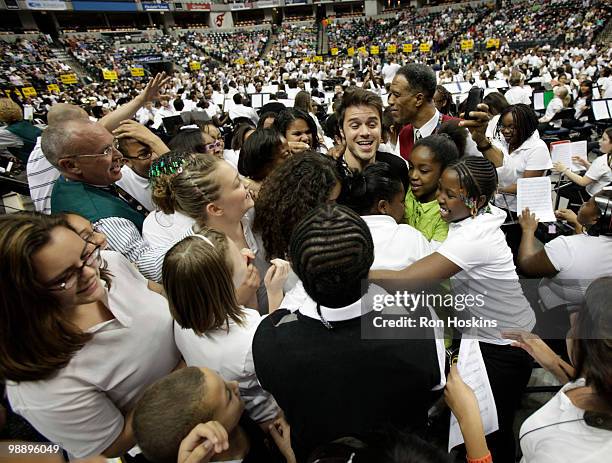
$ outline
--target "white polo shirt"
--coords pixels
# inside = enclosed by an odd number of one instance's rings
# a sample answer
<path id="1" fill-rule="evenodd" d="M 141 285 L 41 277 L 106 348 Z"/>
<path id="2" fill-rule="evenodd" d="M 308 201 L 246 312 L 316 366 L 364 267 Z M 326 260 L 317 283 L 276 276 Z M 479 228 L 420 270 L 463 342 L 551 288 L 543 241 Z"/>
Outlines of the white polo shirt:
<path id="1" fill-rule="evenodd" d="M 575 406 L 566 394 L 570 390 L 585 386 L 585 379 L 579 379 L 563 386 L 561 390 L 550 400 L 524 421 L 519 433 L 520 439 L 520 444 L 523 455 L 520 463 L 553 463 L 564 462 L 597 463 L 608 461 L 612 452 L 612 431 L 590 427 L 583 420 L 585 411 Z M 568 423 L 561 422 L 572 421 Z"/>
<path id="2" fill-rule="evenodd" d="M 600 277 L 612 275 L 612 237 L 602 236 L 597 237 L 583 234 L 568 236 L 560 236 L 545 244 L 544 249 L 552 265 L 558 272 L 554 277 L 542 279 L 538 290 L 540 298 L 544 306 L 549 309 L 562 305 L 567 305 L 570 310 L 579 309 L 583 301 L 586 290 L 592 281 Z"/>
<path id="3" fill-rule="evenodd" d="M 431 246 L 422 233 L 409 225 L 405 224 L 397 224 L 391 216 L 383 215 L 366 215 L 361 218 L 366 222 L 371 233 L 374 244 L 374 261 L 370 270 L 386 269 L 389 270 L 400 270 L 428 255 L 432 252 Z"/>
<path id="4" fill-rule="evenodd" d="M 149 211 L 155 210 L 155 206 L 152 201 L 149 179 L 140 176 L 132 169 L 129 166 L 125 165 L 121 168 L 122 178 L 115 183 L 132 196 Z"/>
<path id="5" fill-rule="evenodd" d="M 449 224 L 449 230 L 447 238 L 436 251 L 463 269 L 451 279 L 453 290 L 458 293 L 484 296 L 484 305 L 470 304 L 469 314 L 474 317 L 497 321 L 497 328 L 485 327 L 477 327 L 473 333 L 482 341 L 497 344 L 507 344 L 511 342 L 501 339 L 500 332 L 505 329 L 519 329 L 531 331 L 535 324 L 535 315 L 520 286 L 512 255 L 500 226 L 505 221 L 506 212 L 492 205 L 491 212 L 477 215 L 475 218 L 469 217 L 461 221 Z"/>
<path id="6" fill-rule="evenodd" d="M 243 308 L 244 324 L 240 326 L 230 319 L 229 330 L 224 328 L 207 331 L 203 336 L 198 336 L 192 329 L 183 329 L 175 322 L 174 329 L 176 343 L 187 365 L 200 367 L 204 366 L 216 371 L 227 381 L 239 381 L 240 393 L 251 418 L 256 422 L 260 422 L 275 418 L 279 411 L 278 405 L 271 395 L 262 389 L 257 380 L 252 359 L 251 349 L 253 338 L 262 317 L 256 310 Z"/>
<path id="7" fill-rule="evenodd" d="M 600 191 L 612 181 L 612 170 L 608 164 L 608 154 L 603 154 L 595 159 L 585 174 L 589 178 L 594 181 L 592 183 L 586 186 L 586 191 L 592 196 L 596 194 Z"/>
<path id="8" fill-rule="evenodd" d="M 111 288 L 107 293 L 107 307 L 116 318 L 99 324 L 87 330 L 95 336 L 71 359 L 68 365 L 46 380 L 16 383 L 7 382 L 7 392 L 12 408 L 27 420 L 42 434 L 51 441 L 61 444 L 73 459 L 99 455 L 121 434 L 124 424 L 124 415 L 129 412 L 145 388 L 174 369 L 181 358 L 175 345 L 172 322 L 166 298 L 148 289 L 148 282 L 131 263 L 118 253 L 104 250 L 102 254 L 113 276 Z"/>
<path id="9" fill-rule="evenodd" d="M 145 219 L 143 223 L 142 234 L 143 238 L 153 247 L 166 247 L 176 241 L 176 237 L 181 235 L 195 224 L 195 220 L 179 212 L 172 214 L 165 214 L 158 210 L 153 210 Z"/>
<path id="10" fill-rule="evenodd" d="M 493 144 L 501 150 L 503 154 L 503 165 L 497 168 L 499 183 L 499 187 L 507 187 L 517 183 L 518 179 L 523 177 L 525 171 L 538 170 L 547 170 L 552 168 L 552 161 L 546 143 L 540 139 L 537 129 L 527 140 L 514 151 L 510 155 L 508 143 L 503 139 L 497 139 L 493 140 Z M 516 195 L 505 195 L 506 200 L 505 202 L 503 194 L 496 194 L 495 203 L 498 207 L 506 208 L 506 201 L 510 210 L 516 211 Z"/>

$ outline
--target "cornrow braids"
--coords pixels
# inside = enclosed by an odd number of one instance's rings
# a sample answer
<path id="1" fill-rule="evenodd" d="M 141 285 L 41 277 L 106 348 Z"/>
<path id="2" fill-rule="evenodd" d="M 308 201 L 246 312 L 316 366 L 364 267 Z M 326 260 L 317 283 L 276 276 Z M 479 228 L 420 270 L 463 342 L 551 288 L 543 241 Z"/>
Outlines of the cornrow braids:
<path id="1" fill-rule="evenodd" d="M 486 200 L 484 204 L 479 208 L 479 212 L 487 207 L 490 200 L 497 189 L 498 180 L 496 168 L 488 159 L 480 157 L 469 156 L 451 164 L 448 168 L 453 170 L 457 173 L 461 187 L 466 190 L 467 195 L 466 199 L 474 204 L 478 204 L 478 201 L 481 196 L 485 196 Z"/>
<path id="2" fill-rule="evenodd" d="M 307 293 L 317 304 L 332 308 L 344 307 L 358 300 L 363 295 L 362 280 L 366 278 L 374 259 L 374 247 L 370 231 L 361 217 L 345 206 L 328 204 L 320 206 L 309 213 L 296 227 L 290 241 L 289 254 L 293 269 L 302 282 Z"/>
<path id="3" fill-rule="evenodd" d="M 515 149 L 519 147 L 537 130 L 539 122 L 537 116 L 530 106 L 523 104 L 515 104 L 508 107 L 501 112 L 497 127 L 495 136 L 498 137 L 503 138 L 501 134 L 502 121 L 505 115 L 509 113 L 512 115 L 517 145 L 511 148 Z"/>

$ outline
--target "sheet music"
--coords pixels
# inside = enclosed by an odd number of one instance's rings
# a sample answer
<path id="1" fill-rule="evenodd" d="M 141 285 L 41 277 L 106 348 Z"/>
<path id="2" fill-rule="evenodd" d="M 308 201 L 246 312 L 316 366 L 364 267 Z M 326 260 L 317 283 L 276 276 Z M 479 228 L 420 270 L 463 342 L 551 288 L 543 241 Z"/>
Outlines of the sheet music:
<path id="1" fill-rule="evenodd" d="M 593 99 L 599 99 L 601 98 L 601 94 L 598 86 L 596 85 L 595 84 L 592 88 Z"/>
<path id="2" fill-rule="evenodd" d="M 550 177 L 546 176 L 544 177 L 522 178 L 517 179 L 517 213 L 520 215 L 525 208 L 529 208 L 531 213 L 534 213 L 537 219 L 541 222 L 555 222 L 556 220 L 554 213 L 551 194 L 552 188 Z"/>
<path id="3" fill-rule="evenodd" d="M 267 104 L 270 100 L 270 94 L 263 94 L 262 101 L 263 105 Z"/>
<path id="4" fill-rule="evenodd" d="M 460 82 L 458 83 L 460 90 L 460 92 L 463 93 L 469 92 L 473 85 L 468 82 Z"/>
<path id="5" fill-rule="evenodd" d="M 498 89 L 503 88 L 507 88 L 508 86 L 507 82 L 504 80 L 495 80 L 493 81 L 488 81 L 489 87 L 492 88 L 496 88 Z"/>
<path id="6" fill-rule="evenodd" d="M 461 92 L 461 89 L 458 83 L 454 82 L 453 83 L 449 83 L 443 84 L 443 87 L 447 90 L 452 94 L 459 93 Z"/>
<path id="7" fill-rule="evenodd" d="M 533 94 L 533 98 L 534 110 L 543 110 L 545 109 L 544 100 L 544 92 L 534 92 Z"/>
<path id="8" fill-rule="evenodd" d="M 261 108 L 263 105 L 263 96 L 261 93 L 251 94 L 251 99 L 252 107 L 255 108 Z"/>
<path id="9" fill-rule="evenodd" d="M 571 169 L 571 170 L 576 172 L 584 170 L 584 166 L 581 165 L 574 162 L 572 158 L 576 156 L 581 158 L 587 160 L 587 144 L 586 140 L 569 143 L 565 143 L 554 145 L 552 146 L 551 157 L 553 162 L 560 162 Z"/>
<path id="10" fill-rule="evenodd" d="M 262 90 L 260 91 L 263 93 L 272 93 L 274 94 L 278 92 L 278 85 L 264 85 L 266 86 L 262 86 Z"/>
<path id="11" fill-rule="evenodd" d="M 597 120 L 607 119 L 610 118 L 610 114 L 608 105 L 612 100 L 592 100 L 592 109 L 594 117 Z"/>
<path id="12" fill-rule="evenodd" d="M 286 99 L 280 99 L 277 101 L 281 103 L 286 106 L 285 107 L 289 108 L 294 106 L 294 100 Z"/>
<path id="13" fill-rule="evenodd" d="M 612 118 L 612 99 L 608 99 L 607 101 L 606 99 L 608 112 L 610 118 Z"/>
<path id="14" fill-rule="evenodd" d="M 484 90 L 484 97 L 492 93 L 501 93 L 496 89 L 494 89 L 488 88 Z"/>
<path id="15" fill-rule="evenodd" d="M 28 120 L 33 120 L 34 112 L 34 110 L 32 106 L 30 105 L 24 105 L 23 108 L 23 119 Z"/>
<path id="16" fill-rule="evenodd" d="M 460 345 L 459 356 L 457 367 L 463 381 L 473 390 L 478 402 L 485 435 L 489 434 L 499 429 L 496 405 L 493 396 L 488 376 L 479 346 L 478 340 L 462 338 Z M 465 441 L 460 429 L 459 424 L 455 416 L 451 412 L 450 421 L 449 438 L 448 451 Z"/>

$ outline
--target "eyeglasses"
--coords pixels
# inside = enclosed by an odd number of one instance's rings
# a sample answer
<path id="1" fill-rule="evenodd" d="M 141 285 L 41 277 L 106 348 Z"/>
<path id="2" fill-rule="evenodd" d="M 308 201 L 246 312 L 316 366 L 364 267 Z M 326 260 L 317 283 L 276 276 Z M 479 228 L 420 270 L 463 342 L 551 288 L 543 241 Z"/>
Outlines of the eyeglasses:
<path id="1" fill-rule="evenodd" d="M 119 151 L 119 140 L 115 138 L 112 143 L 112 144 L 106 147 L 102 153 L 92 154 L 85 154 L 70 156 L 73 157 L 107 157 L 112 155 L 114 151 Z"/>
<path id="2" fill-rule="evenodd" d="M 141 154 L 137 156 L 128 156 L 124 155 L 123 157 L 124 159 L 137 160 L 146 160 L 151 158 L 152 154 L 153 154 L 151 150 L 149 150 L 145 153 Z"/>
<path id="3" fill-rule="evenodd" d="M 205 149 L 207 152 L 214 149 L 219 147 L 222 146 L 223 142 L 223 141 L 219 139 L 213 143 L 212 143 L 205 145 L 204 144 Z"/>
<path id="4" fill-rule="evenodd" d="M 516 128 L 513 126 L 506 126 L 502 125 L 501 127 L 500 125 L 500 131 L 503 132 L 515 132 Z"/>
<path id="5" fill-rule="evenodd" d="M 73 288 L 82 274 L 85 266 L 98 269 L 102 261 L 101 256 L 101 246 L 96 246 L 91 253 L 82 258 L 83 264 L 68 275 L 63 282 L 50 286 L 49 289 L 53 291 L 64 291 Z"/>

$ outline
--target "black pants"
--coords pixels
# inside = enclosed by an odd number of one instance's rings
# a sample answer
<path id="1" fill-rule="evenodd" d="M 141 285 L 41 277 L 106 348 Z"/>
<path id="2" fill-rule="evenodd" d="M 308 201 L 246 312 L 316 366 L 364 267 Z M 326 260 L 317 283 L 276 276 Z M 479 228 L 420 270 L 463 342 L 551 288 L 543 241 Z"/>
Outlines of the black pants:
<path id="1" fill-rule="evenodd" d="M 499 430 L 487 436 L 487 443 L 495 463 L 515 463 L 516 457 L 516 444 L 513 429 L 515 415 L 520 406 L 522 396 L 530 378 L 533 362 L 530 356 L 524 350 L 508 345 L 499 345 L 480 342 L 480 347 L 496 404 L 499 426 Z"/>

